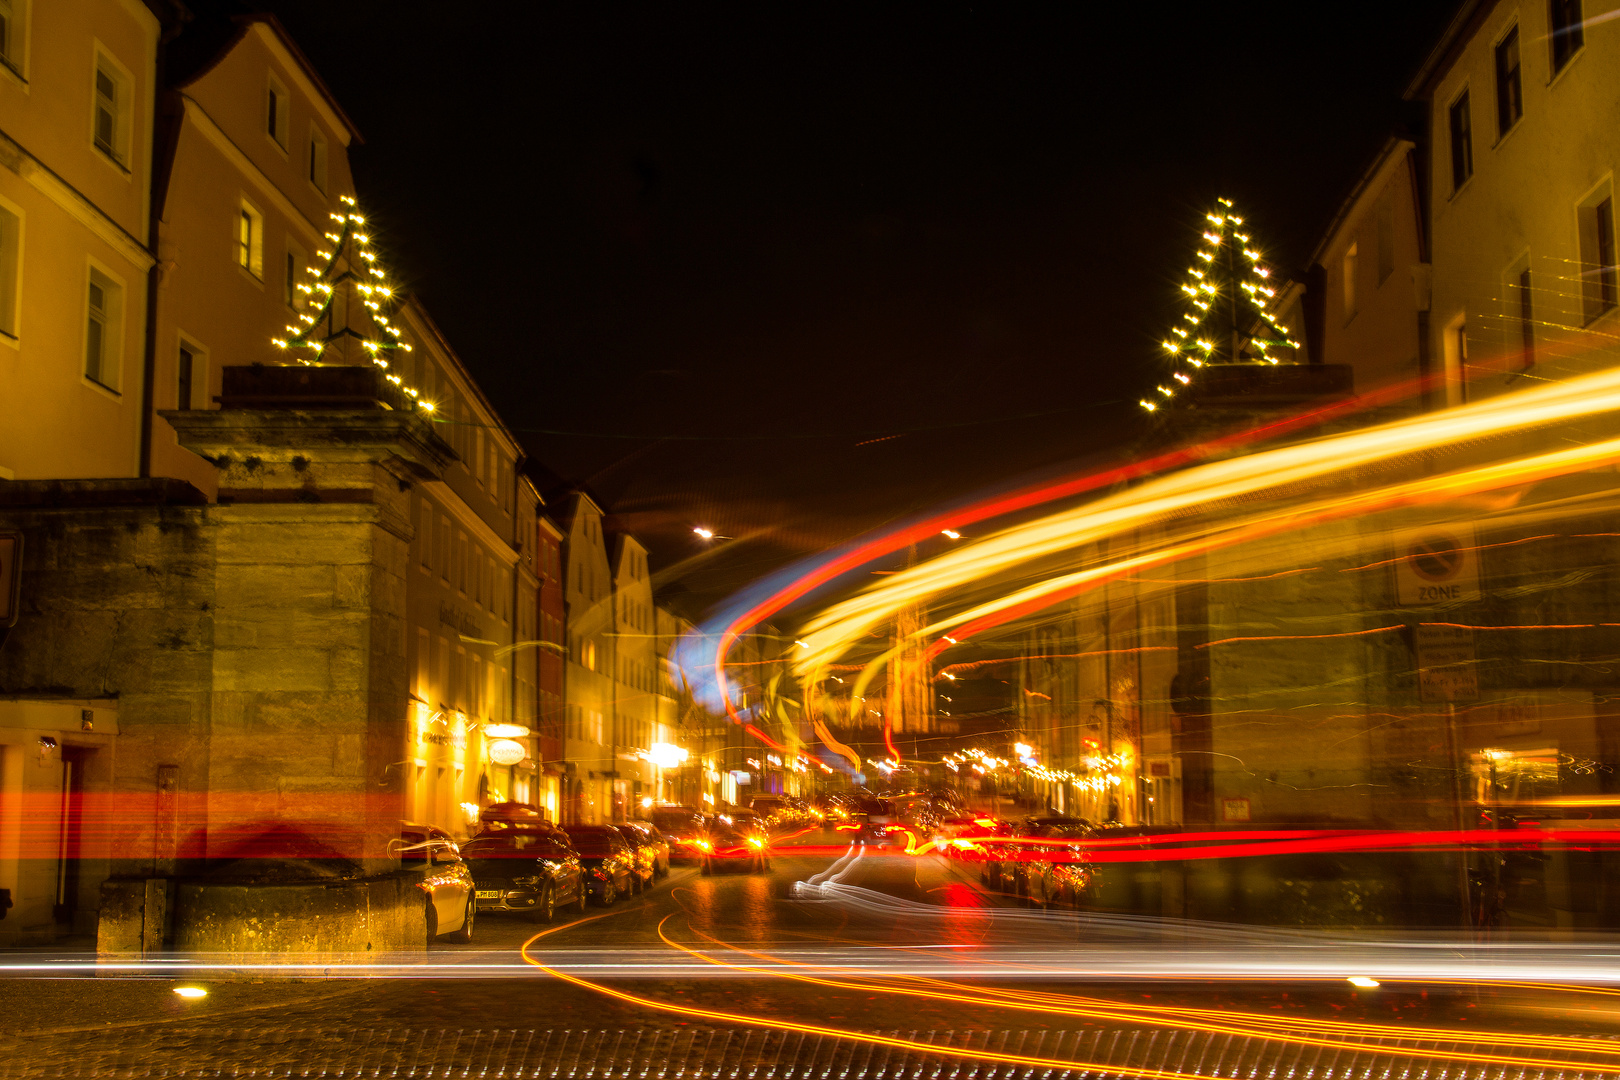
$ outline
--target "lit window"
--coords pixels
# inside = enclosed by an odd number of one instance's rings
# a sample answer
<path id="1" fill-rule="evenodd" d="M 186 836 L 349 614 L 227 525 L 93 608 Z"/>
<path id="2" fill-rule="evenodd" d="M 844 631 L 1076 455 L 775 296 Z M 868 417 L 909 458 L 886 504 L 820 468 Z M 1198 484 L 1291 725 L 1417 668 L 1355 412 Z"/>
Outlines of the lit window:
<path id="1" fill-rule="evenodd" d="M 125 162 L 127 139 L 127 91 L 123 75 L 108 57 L 98 56 L 94 79 L 92 136 L 94 145 L 106 156 L 121 165 Z"/>
<path id="2" fill-rule="evenodd" d="M 107 275 L 92 268 L 89 275 L 87 295 L 87 309 L 84 370 L 86 377 L 108 389 L 117 391 L 119 383 L 121 340 L 121 312 L 122 288 Z"/>
<path id="3" fill-rule="evenodd" d="M 1450 106 L 1449 115 L 1450 149 L 1453 190 L 1459 189 L 1472 175 L 1473 169 L 1469 96 L 1466 91 Z"/>
<path id="4" fill-rule="evenodd" d="M 237 249 L 238 263 L 256 278 L 263 278 L 263 221 L 261 213 L 244 201 L 239 208 L 237 231 Z"/>
<path id="5" fill-rule="evenodd" d="M 1505 135 L 1523 114 L 1522 89 L 1518 27 L 1514 26 L 1495 48 L 1496 91 L 1499 135 Z"/>
<path id="6" fill-rule="evenodd" d="M 1559 72 L 1584 44 L 1581 0 L 1549 0 L 1549 23 L 1553 72 Z"/>

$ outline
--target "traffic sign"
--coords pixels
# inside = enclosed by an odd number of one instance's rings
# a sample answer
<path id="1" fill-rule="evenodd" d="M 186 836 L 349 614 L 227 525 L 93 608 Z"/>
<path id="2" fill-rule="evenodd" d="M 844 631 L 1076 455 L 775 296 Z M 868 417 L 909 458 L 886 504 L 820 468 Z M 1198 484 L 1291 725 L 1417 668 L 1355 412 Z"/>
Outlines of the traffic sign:
<path id="1" fill-rule="evenodd" d="M 1472 524 L 1448 524 L 1397 531 L 1394 536 L 1396 553 L 1395 568 L 1399 603 L 1404 606 L 1423 606 L 1446 605 L 1477 600 L 1479 595 L 1479 582 L 1477 548 Z"/>

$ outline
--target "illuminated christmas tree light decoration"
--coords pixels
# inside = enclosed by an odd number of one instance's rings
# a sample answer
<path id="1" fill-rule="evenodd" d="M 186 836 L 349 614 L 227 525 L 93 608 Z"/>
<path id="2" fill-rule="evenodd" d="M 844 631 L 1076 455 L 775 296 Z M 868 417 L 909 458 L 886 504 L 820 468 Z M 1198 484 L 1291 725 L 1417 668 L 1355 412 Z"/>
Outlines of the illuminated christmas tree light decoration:
<path id="1" fill-rule="evenodd" d="M 1188 269 L 1188 280 L 1179 286 L 1193 309 L 1181 315 L 1188 328 L 1173 327 L 1162 344 L 1170 369 L 1170 384 L 1155 387 L 1167 399 L 1191 384 L 1198 370 L 1211 365 L 1275 365 L 1285 361 L 1272 350 L 1298 348 L 1271 308 L 1278 291 L 1270 282 L 1272 273 L 1250 235 L 1240 231 L 1245 219 L 1233 213 L 1232 201 L 1218 198 L 1216 209 L 1207 214 L 1201 230 L 1202 245 L 1194 257 L 1199 261 Z M 1138 404 L 1151 413 L 1167 402 L 1143 398 Z"/>
<path id="2" fill-rule="evenodd" d="M 399 302 L 397 291 L 389 284 L 385 272 L 379 268 L 364 221 L 353 196 L 339 196 L 343 211 L 329 214 L 334 230 L 325 234 L 333 249 L 315 252 L 323 264 L 303 268 L 309 280 L 295 284 L 295 289 L 319 307 L 298 313 L 298 324 L 287 326 L 287 337 L 271 339 L 278 348 L 294 353 L 298 363 L 310 366 L 352 363 L 350 348 L 363 349 L 363 359 L 385 372 L 385 377 L 425 412 L 434 412 L 434 404 L 424 399 L 398 375 L 389 371 L 391 354 L 413 351 L 392 321 Z M 360 323 L 370 323 L 369 332 L 356 328 Z"/>

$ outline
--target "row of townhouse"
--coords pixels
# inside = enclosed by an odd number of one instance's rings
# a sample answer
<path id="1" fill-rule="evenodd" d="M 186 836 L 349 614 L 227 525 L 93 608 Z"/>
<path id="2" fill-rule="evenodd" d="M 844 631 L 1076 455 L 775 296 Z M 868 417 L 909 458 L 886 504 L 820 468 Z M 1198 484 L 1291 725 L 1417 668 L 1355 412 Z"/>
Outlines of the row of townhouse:
<path id="1" fill-rule="evenodd" d="M 1613 519 L 1589 500 L 1613 484 L 1594 474 L 1565 489 L 1526 489 L 1448 522 L 1465 584 L 1437 601 L 1407 587 L 1402 530 L 1369 518 L 1313 527 L 1265 550 L 1185 561 L 1160 581 L 1119 581 L 1063 605 L 1027 637 L 1018 669 L 1019 736 L 1051 771 L 1029 791 L 1033 798 L 1091 819 L 1133 826 L 1242 829 L 1256 823 L 1452 828 L 1518 799 L 1518 814 L 1605 813 L 1620 757 L 1608 709 L 1620 639 L 1615 633 Z M 1379 393 L 1378 403 L 1339 425 L 1370 424 L 1485 401 L 1613 367 L 1620 361 L 1613 176 L 1620 165 L 1620 28 L 1579 0 L 1465 0 L 1405 93 L 1425 117 L 1418 133 L 1389 139 L 1332 218 L 1306 269 L 1278 295 L 1278 317 L 1305 346 L 1301 369 L 1253 369 L 1299 387 Z M 1519 915 L 1562 927 L 1600 924 L 1620 888 L 1605 870 L 1577 889 L 1569 855 L 1555 855 L 1522 880 L 1542 898 Z M 1242 883 L 1212 868 L 1200 887 L 1178 869 L 1135 897 L 1136 906 L 1230 918 L 1244 902 L 1285 904 L 1274 884 Z M 1456 891 L 1445 859 L 1407 868 L 1405 881 L 1362 882 L 1366 909 L 1446 921 L 1414 897 Z M 1199 410 L 1174 412 L 1180 436 L 1265 415 L 1262 407 L 1207 395 Z M 1507 516 L 1552 498 L 1574 499 L 1565 517 L 1527 526 Z M 1417 476 L 1475 460 L 1464 453 L 1400 463 L 1388 474 Z M 1596 419 L 1558 445 L 1606 437 L 1612 425 Z M 1114 545 L 1154 547 L 1151 528 Z M 1095 544 L 1076 559 L 1107 558 Z M 1305 896 L 1307 870 L 1289 885 Z M 1274 580 L 1231 580 L 1286 570 Z"/>
<path id="2" fill-rule="evenodd" d="M 724 800 L 717 754 L 687 754 L 680 743 L 714 727 L 666 664 L 672 642 L 690 626 L 655 601 L 647 552 L 631 535 L 612 533 L 589 495 L 563 491 L 547 506 L 520 445 L 418 299 L 396 290 L 354 195 L 348 152 L 361 135 L 274 17 L 204 18 L 160 0 L 14 0 L 0 7 L 0 578 L 15 588 L 0 607 L 0 944 L 96 932 L 103 950 L 134 954 L 164 948 L 353 952 L 420 945 L 421 913 L 397 875 L 402 820 L 468 835 L 492 803 L 527 802 L 559 821 L 624 820 L 665 799 Z M 326 918 L 276 919 L 297 906 Z"/>

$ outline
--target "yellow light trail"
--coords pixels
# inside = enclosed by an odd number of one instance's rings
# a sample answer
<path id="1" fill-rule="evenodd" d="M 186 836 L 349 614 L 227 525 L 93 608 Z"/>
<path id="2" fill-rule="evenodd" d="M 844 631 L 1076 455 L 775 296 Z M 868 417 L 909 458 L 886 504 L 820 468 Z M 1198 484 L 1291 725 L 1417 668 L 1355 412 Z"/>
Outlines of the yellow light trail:
<path id="1" fill-rule="evenodd" d="M 677 942 L 663 929 L 674 914 L 661 919 L 657 932 L 668 946 L 715 966 L 836 989 L 879 993 L 1057 1016 L 1165 1026 L 1167 1020 L 1182 1030 L 1265 1038 L 1270 1041 L 1328 1049 L 1366 1049 L 1359 1037 L 1380 1037 L 1407 1041 L 1488 1043 L 1537 1049 L 1554 1048 L 1603 1056 L 1620 1056 L 1620 1047 L 1593 1048 L 1592 1040 L 1554 1036 L 1411 1027 L 1363 1022 L 1348 1022 L 1181 1007 L 1126 1005 L 1104 999 L 990 987 L 974 989 L 946 980 L 900 974 L 887 978 L 918 984 L 916 989 L 868 980 L 862 973 L 801 963 L 735 946 L 689 926 L 696 936 L 733 952 L 776 965 L 798 967 L 846 977 L 831 979 L 729 963 Z M 1570 1067 L 1571 1062 L 1468 1051 L 1427 1052 L 1419 1048 L 1383 1047 L 1382 1052 L 1399 1056 L 1557 1069 Z M 1620 1066 L 1582 1063 L 1581 1067 L 1620 1075 Z M 1341 1038 L 1295 1033 L 1310 1028 L 1333 1033 Z"/>
<path id="2" fill-rule="evenodd" d="M 1345 434 L 1203 464 L 1149 480 L 1138 486 L 957 547 L 929 561 L 897 573 L 815 617 L 800 639 L 808 646 L 795 660 L 795 672 L 812 679 L 875 627 L 891 620 L 900 608 L 929 601 L 988 576 L 1160 522 L 1183 520 L 1192 512 L 1251 502 L 1268 492 L 1286 492 L 1366 469 L 1414 459 L 1416 455 L 1620 409 L 1620 368 L 1465 406 Z M 1431 482 L 1427 488 L 1408 492 L 1412 506 L 1464 493 Z M 1120 562 L 1086 571 L 1095 577 L 1124 567 L 1139 571 L 1162 561 Z M 1594 466 L 1577 451 L 1560 466 L 1567 472 Z M 936 634 L 965 623 L 961 618 L 938 622 L 922 633 Z M 1498 486 L 1529 482 L 1528 473 L 1513 480 L 1508 471 L 1497 476 Z M 998 611 L 1014 605 L 1010 600 L 996 605 Z M 1037 600 L 1039 588 L 1021 599 Z M 1549 465 L 1556 457 L 1542 455 Z"/>

